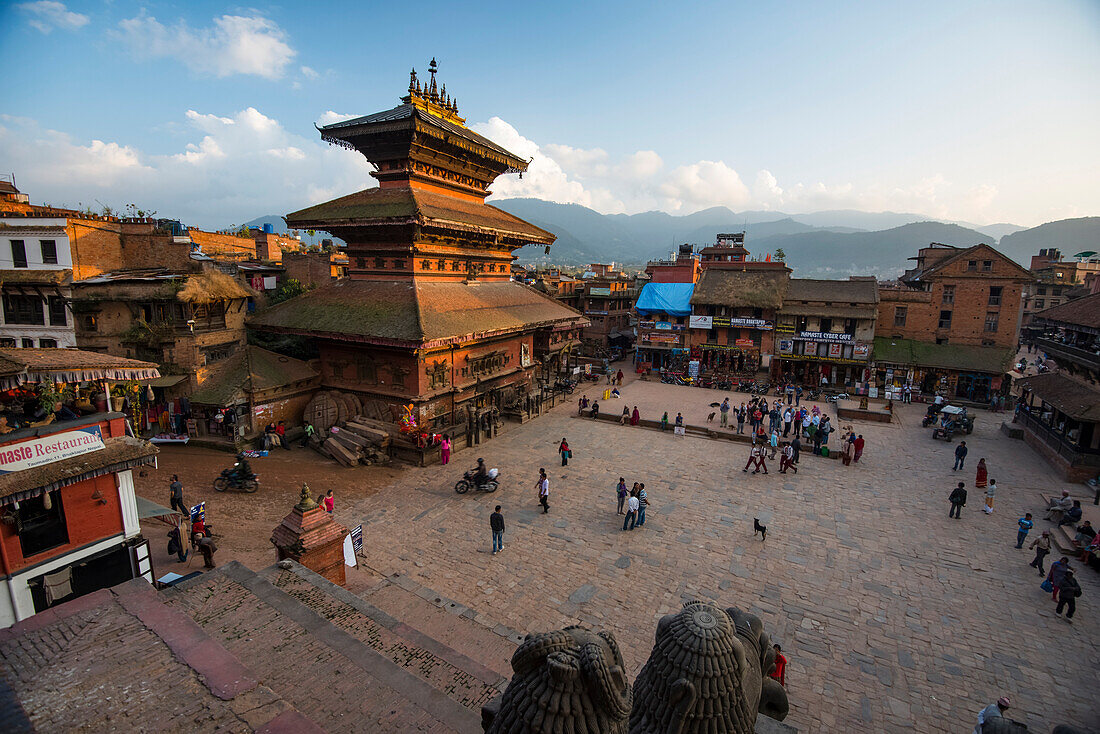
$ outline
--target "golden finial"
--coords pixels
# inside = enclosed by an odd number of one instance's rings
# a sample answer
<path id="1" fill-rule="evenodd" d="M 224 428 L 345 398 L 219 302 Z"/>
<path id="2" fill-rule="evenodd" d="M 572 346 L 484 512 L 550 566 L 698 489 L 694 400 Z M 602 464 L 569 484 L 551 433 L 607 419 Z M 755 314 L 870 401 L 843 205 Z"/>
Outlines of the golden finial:
<path id="1" fill-rule="evenodd" d="M 299 501 L 295 508 L 303 512 L 305 512 L 316 508 L 319 506 L 311 497 L 310 490 L 307 483 L 303 483 Z"/>
<path id="2" fill-rule="evenodd" d="M 410 74 L 409 93 L 412 94 L 416 93 L 418 88 L 418 81 L 416 71 L 413 67 Z"/>
<path id="3" fill-rule="evenodd" d="M 436 78 L 436 73 L 438 69 L 437 63 L 434 57 L 433 57 L 429 65 L 429 72 L 431 76 L 430 84 L 426 90 L 430 99 L 434 101 L 438 101 L 438 90 Z"/>

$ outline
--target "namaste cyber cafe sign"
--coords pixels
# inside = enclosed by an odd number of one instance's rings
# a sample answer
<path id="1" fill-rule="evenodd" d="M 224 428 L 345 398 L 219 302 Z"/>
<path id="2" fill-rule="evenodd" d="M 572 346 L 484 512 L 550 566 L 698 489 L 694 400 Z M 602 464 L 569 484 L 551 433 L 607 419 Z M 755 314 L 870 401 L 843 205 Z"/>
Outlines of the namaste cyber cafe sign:
<path id="1" fill-rule="evenodd" d="M 4 474 L 42 466 L 62 460 L 94 452 L 105 448 L 100 426 L 96 425 L 73 431 L 58 433 L 30 441 L 0 447 L 0 474 Z"/>

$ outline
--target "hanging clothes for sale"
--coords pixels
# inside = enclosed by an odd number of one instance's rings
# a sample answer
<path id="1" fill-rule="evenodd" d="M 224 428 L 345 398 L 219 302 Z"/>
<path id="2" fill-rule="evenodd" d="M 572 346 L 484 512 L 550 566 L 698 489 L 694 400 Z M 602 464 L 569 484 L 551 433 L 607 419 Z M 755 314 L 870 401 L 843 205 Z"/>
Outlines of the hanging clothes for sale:
<path id="1" fill-rule="evenodd" d="M 52 605 L 59 600 L 71 595 L 73 592 L 71 584 L 72 580 L 72 572 L 71 567 L 66 567 L 53 573 L 47 574 L 43 576 L 43 589 L 45 593 L 47 604 Z"/>

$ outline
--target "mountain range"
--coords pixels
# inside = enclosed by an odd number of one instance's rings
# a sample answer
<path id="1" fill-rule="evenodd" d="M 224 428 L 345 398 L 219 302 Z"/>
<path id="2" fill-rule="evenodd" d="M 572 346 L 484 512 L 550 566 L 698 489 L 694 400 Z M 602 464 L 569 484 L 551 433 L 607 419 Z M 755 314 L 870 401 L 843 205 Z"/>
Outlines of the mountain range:
<path id="1" fill-rule="evenodd" d="M 917 214 L 839 210 L 792 215 L 773 211 L 735 212 L 725 207 L 714 207 L 680 216 L 659 212 L 606 215 L 576 204 L 562 204 L 535 199 L 505 199 L 488 202 L 558 236 L 549 256 L 535 246 L 516 251 L 521 264 L 582 265 L 597 262 L 614 262 L 628 266 L 643 266 L 648 260 L 666 257 L 684 242 L 704 246 L 714 242 L 718 233 L 746 231 L 746 246 L 755 257 L 782 251 L 787 262 L 800 277 L 843 278 L 852 275 L 897 276 L 920 247 L 935 242 L 965 247 L 980 243 L 991 244 L 1026 267 L 1040 248 L 1055 247 L 1068 257 L 1082 251 L 1100 251 L 1100 217 L 1061 220 L 1030 228 L 1004 223 L 981 226 L 966 222 L 929 221 L 928 217 Z M 249 227 L 272 223 L 277 232 L 287 231 L 281 216 L 269 214 L 246 223 Z"/>

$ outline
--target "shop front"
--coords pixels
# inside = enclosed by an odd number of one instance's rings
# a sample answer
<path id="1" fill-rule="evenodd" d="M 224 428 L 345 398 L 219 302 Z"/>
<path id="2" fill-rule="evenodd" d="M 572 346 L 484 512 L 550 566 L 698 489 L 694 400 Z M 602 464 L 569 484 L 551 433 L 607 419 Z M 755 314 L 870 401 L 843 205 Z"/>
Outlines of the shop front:
<path id="1" fill-rule="evenodd" d="M 906 386 L 910 387 L 913 397 L 942 395 L 947 398 L 977 403 L 989 403 L 994 395 L 1005 397 L 1009 393 L 1011 378 L 1005 375 L 1012 357 L 1012 349 L 966 345 L 940 345 L 895 338 L 877 338 L 874 347 L 876 384 L 888 396 L 901 397 Z"/>
<path id="2" fill-rule="evenodd" d="M 853 394 L 865 394 L 869 391 L 871 346 L 855 340 L 854 335 L 843 333 L 823 333 L 799 332 L 794 334 L 776 333 L 776 358 L 772 366 L 771 374 L 773 380 L 820 387 L 843 388 Z"/>

